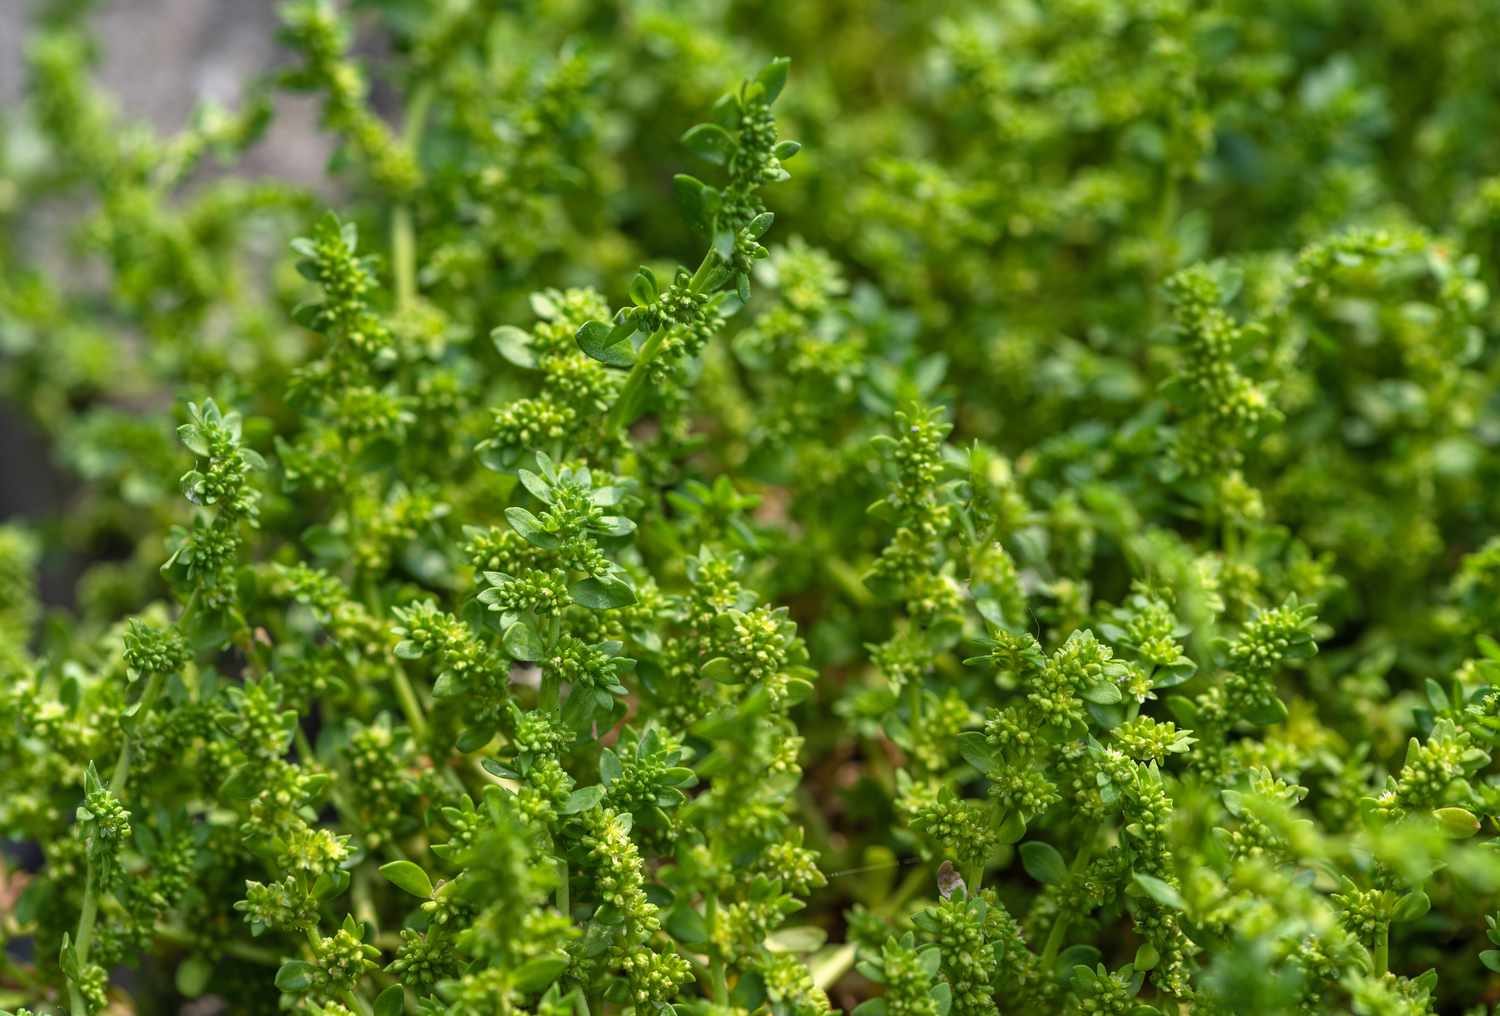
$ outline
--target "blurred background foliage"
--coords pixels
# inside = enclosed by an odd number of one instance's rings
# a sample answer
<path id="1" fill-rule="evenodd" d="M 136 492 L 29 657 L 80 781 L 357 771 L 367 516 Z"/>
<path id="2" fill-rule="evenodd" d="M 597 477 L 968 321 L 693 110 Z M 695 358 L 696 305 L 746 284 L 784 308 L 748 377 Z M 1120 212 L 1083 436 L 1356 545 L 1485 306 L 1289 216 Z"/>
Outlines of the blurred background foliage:
<path id="1" fill-rule="evenodd" d="M 902 645 L 862 576 L 891 535 L 864 507 L 888 493 L 889 475 L 867 449 L 896 407 L 914 399 L 947 407 L 954 468 L 980 470 L 1015 567 L 1022 616 L 1006 619 L 1051 645 L 1130 595 L 1132 580 L 1193 573 L 1226 626 L 1294 592 L 1317 607 L 1321 650 L 1288 693 L 1291 717 L 1242 758 L 1280 766 L 1317 790 L 1307 804 L 1336 829 L 1358 793 L 1398 766 L 1426 680 L 1459 674 L 1498 616 L 1500 373 L 1489 287 L 1500 245 L 1500 4 L 1490 0 L 1114 0 L 760 3 L 360 0 L 350 40 L 318 23 L 315 6 L 216 5 L 197 42 L 236 62 L 229 84 L 179 78 L 172 4 L 38 4 L 8 82 L 19 97 L 0 114 L 0 388 L 9 453 L 4 496 L 45 538 L 52 592 L 78 612 L 51 637 L 77 637 L 162 594 L 160 534 L 180 515 L 173 482 L 182 469 L 169 409 L 184 391 L 242 409 L 250 441 L 266 450 L 296 429 L 286 380 L 312 340 L 291 317 L 307 290 L 286 247 L 331 202 L 369 237 L 385 237 L 399 205 L 414 225 L 420 297 L 390 320 L 406 344 L 478 349 L 496 325 L 531 323 L 538 290 L 595 285 L 618 304 L 635 265 L 691 258 L 698 249 L 663 167 L 689 163 L 678 139 L 732 78 L 784 53 L 795 69 L 777 113 L 803 148 L 792 180 L 771 192 L 777 239 L 750 308 L 704 356 L 688 426 L 663 460 L 684 478 L 733 476 L 744 499 L 704 488 L 697 511 L 748 518 L 754 586 L 802 623 L 823 681 L 803 712 L 810 834 L 835 872 L 910 853 L 887 763 L 877 758 Z M 498 371 L 457 380 L 451 447 L 470 448 L 493 430 L 487 411 L 521 389 Z M 1438 909 L 1469 917 L 1411 944 L 1415 967 L 1478 950 L 1480 900 L 1449 899 Z M 832 879 L 819 912 L 879 900 L 898 871 Z M 173 116 L 120 108 L 113 86 L 151 71 Z M 1451 999 L 1480 999 L 1479 968 L 1442 981 Z M 283 493 L 267 500 L 267 530 L 304 518 Z M 479 507 L 494 491 L 478 480 L 455 492 Z M 176 119 L 186 92 L 223 93 Z M 276 448 L 283 465 L 315 454 L 289 445 Z M 1189 654 L 1206 660 L 1212 623 Z"/>

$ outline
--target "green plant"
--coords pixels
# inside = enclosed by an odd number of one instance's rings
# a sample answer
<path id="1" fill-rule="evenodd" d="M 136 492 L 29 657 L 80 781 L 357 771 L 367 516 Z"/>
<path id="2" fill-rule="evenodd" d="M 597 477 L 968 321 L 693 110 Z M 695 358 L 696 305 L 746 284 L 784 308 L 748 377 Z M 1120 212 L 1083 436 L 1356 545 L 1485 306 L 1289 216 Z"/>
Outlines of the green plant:
<path id="1" fill-rule="evenodd" d="M 1484 282 L 1500 250 L 1488 12 L 1483 4 L 1163 2 L 575 5 L 366 0 L 360 19 L 324 0 L 297 0 L 280 11 L 290 63 L 169 138 L 130 125 L 95 84 L 88 4 L 45 4 L 26 45 L 27 91 L 0 131 L 0 393 L 82 484 L 56 519 L 0 525 L 0 837 L 0 1007 L 29 1012 L 168 1012 L 201 998 L 234 1012 L 814 1015 L 845 1007 L 872 1016 L 1490 1013 L 1496 989 L 1500 543 L 1497 370 L 1484 350 L 1500 323 Z M 316 95 L 340 213 L 294 184 L 198 169 L 251 150 L 288 89 Z M 38 578 L 81 571 L 66 607 L 39 602 Z M 715 101 L 726 67 L 763 68 Z M 386 44 L 379 64 L 360 65 L 362 31 Z"/>

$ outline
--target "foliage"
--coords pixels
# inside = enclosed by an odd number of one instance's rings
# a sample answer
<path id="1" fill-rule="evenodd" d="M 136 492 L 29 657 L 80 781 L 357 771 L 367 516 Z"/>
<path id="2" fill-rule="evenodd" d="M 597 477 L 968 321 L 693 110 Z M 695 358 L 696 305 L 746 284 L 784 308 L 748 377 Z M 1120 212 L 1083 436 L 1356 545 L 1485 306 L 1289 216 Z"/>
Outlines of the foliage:
<path id="1" fill-rule="evenodd" d="M 594 4 L 293 0 L 279 11 L 288 56 L 231 109 L 207 105 L 170 137 L 133 124 L 92 81 L 99 53 L 86 2 L 43 5 L 26 44 L 26 93 L 0 130 L 0 391 L 80 485 L 58 518 L 0 527 L 0 839 L 0 1007 L 29 1012 L 168 1012 L 208 996 L 235 1012 L 579 1016 L 597 1012 L 881 1016 L 1491 1013 L 1499 990 L 1500 510 L 1500 368 L 1485 354 L 1500 326 L 1484 281 L 1500 253 L 1493 3 L 1233 0 Z M 312 93 L 334 152 L 324 193 L 234 171 L 293 90 Z M 79 571 L 67 604 L 41 604 L 39 580 Z"/>

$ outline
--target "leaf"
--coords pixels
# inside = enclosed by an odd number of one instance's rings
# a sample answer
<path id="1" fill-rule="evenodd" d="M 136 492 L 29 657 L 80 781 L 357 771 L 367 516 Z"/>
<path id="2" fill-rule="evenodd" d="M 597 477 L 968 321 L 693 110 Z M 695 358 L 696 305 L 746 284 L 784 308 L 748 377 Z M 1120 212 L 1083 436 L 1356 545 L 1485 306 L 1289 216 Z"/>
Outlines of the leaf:
<path id="1" fill-rule="evenodd" d="M 504 629 L 503 643 L 508 653 L 516 660 L 526 662 L 533 662 L 545 659 L 547 655 L 547 649 L 540 636 L 526 622 L 517 620 Z"/>
<path id="2" fill-rule="evenodd" d="M 497 350 L 504 359 L 516 366 L 528 369 L 536 369 L 537 361 L 531 346 L 531 336 L 515 326 L 503 325 L 492 330 L 491 336 Z"/>
<path id="3" fill-rule="evenodd" d="M 1136 970 L 1147 971 L 1154 969 L 1160 960 L 1160 954 L 1154 945 L 1148 941 L 1142 943 L 1138 948 L 1132 964 Z"/>
<path id="4" fill-rule="evenodd" d="M 408 860 L 396 860 L 379 867 L 381 874 L 394 885 L 419 898 L 430 899 L 433 893 L 433 886 L 429 876 L 421 867 Z"/>
<path id="5" fill-rule="evenodd" d="M 606 794 L 606 788 L 602 785 L 596 785 L 580 788 L 573 791 L 560 809 L 560 813 L 566 815 L 575 814 L 589 810 L 603 800 Z"/>
<path id="6" fill-rule="evenodd" d="M 196 998 L 205 992 L 214 973 L 214 965 L 202 955 L 192 955 L 177 966 L 175 974 L 175 984 L 179 993 L 188 998 Z"/>
<path id="7" fill-rule="evenodd" d="M 293 994 L 305 992 L 314 985 L 319 974 L 318 968 L 311 963 L 299 960 L 290 960 L 283 963 L 278 969 L 274 979 L 275 986 L 281 991 Z"/>
<path id="8" fill-rule="evenodd" d="M 827 941 L 827 931 L 817 926 L 797 926 L 774 930 L 764 941 L 765 948 L 773 952 L 810 953 L 822 947 Z"/>
<path id="9" fill-rule="evenodd" d="M 1187 911 L 1187 903 L 1178 890 L 1170 884 L 1163 880 L 1147 874 L 1137 872 L 1133 874 L 1134 881 L 1155 901 L 1165 906 L 1181 911 Z"/>
<path id="10" fill-rule="evenodd" d="M 657 302 L 659 295 L 654 276 L 647 268 L 642 267 L 633 278 L 628 288 L 628 294 L 632 302 L 638 307 L 648 307 Z"/>
<path id="11" fill-rule="evenodd" d="M 544 529 L 539 519 L 526 509 L 516 506 L 506 508 L 505 515 L 512 528 L 529 543 L 541 549 L 554 549 L 559 545 L 558 536 Z"/>
<path id="12" fill-rule="evenodd" d="M 576 333 L 577 346 L 588 356 L 611 366 L 628 367 L 634 363 L 635 355 L 630 343 L 628 334 L 620 335 L 620 325 L 613 328 L 599 321 L 588 321 Z"/>
<path id="13" fill-rule="evenodd" d="M 674 177 L 674 190 L 678 203 L 689 223 L 701 233 L 711 233 L 721 202 L 721 197 L 718 191 L 692 176 L 684 174 L 680 174 Z"/>
<path id="14" fill-rule="evenodd" d="M 610 748 L 606 747 L 601 750 L 599 766 L 601 781 L 606 786 L 612 783 L 622 775 L 623 770 L 617 754 Z"/>
<path id="15" fill-rule="evenodd" d="M 1414 890 L 1404 895 L 1397 903 L 1392 913 L 1392 921 L 1399 923 L 1414 921 L 1426 915 L 1431 910 L 1431 899 L 1423 890 Z"/>
<path id="16" fill-rule="evenodd" d="M 1460 807 L 1444 807 L 1434 811 L 1433 814 L 1445 834 L 1456 839 L 1468 838 L 1480 830 L 1480 821 L 1472 812 Z"/>
<path id="17" fill-rule="evenodd" d="M 856 1006 L 851 1012 L 851 1016 L 887 1016 L 886 1000 L 882 997 L 867 999 Z"/>
<path id="18" fill-rule="evenodd" d="M 513 975 L 513 984 L 516 989 L 523 992 L 535 992 L 551 984 L 568 968 L 570 961 L 568 955 L 561 953 L 550 953 L 533 959 L 517 968 Z"/>
<path id="19" fill-rule="evenodd" d="M 1051 845 L 1041 841 L 1029 841 L 1022 844 L 1019 849 L 1024 869 L 1033 879 L 1044 884 L 1054 884 L 1064 882 L 1068 876 L 1067 866 L 1061 854 Z"/>
<path id="20" fill-rule="evenodd" d="M 1082 691 L 1081 695 L 1086 701 L 1101 705 L 1109 705 L 1121 702 L 1123 697 L 1119 687 L 1110 681 L 1102 681 Z"/>
<path id="21" fill-rule="evenodd" d="M 587 578 L 574 583 L 570 588 L 570 593 L 576 603 L 593 610 L 602 610 L 613 609 L 633 604 L 637 601 L 634 591 L 621 579 L 612 576 Z"/>
<path id="22" fill-rule="evenodd" d="M 729 132 L 719 125 L 711 123 L 701 123 L 687 130 L 681 138 L 683 144 L 690 150 L 702 158 L 716 165 L 725 165 L 738 149 L 738 142 Z"/>
<path id="23" fill-rule="evenodd" d="M 960 754 L 967 762 L 982 773 L 988 774 L 999 768 L 999 760 L 995 747 L 991 745 L 982 731 L 966 731 L 958 734 L 957 743 Z"/>
<path id="24" fill-rule="evenodd" d="M 709 937 L 706 921 L 698 911 L 689 905 L 681 904 L 670 911 L 664 923 L 666 930 L 676 939 L 684 944 L 693 945 L 707 942 Z"/>
<path id="25" fill-rule="evenodd" d="M 405 1010 L 405 993 L 401 985 L 397 984 L 388 987 L 378 996 L 373 1006 L 374 1016 L 400 1016 Z"/>
<path id="26" fill-rule="evenodd" d="M 700 668 L 700 676 L 721 683 L 732 684 L 739 680 L 732 661 L 728 658 L 720 656 L 711 659 Z"/>
<path id="27" fill-rule="evenodd" d="M 789 57 L 779 57 L 774 59 L 756 75 L 756 80 L 764 90 L 767 104 L 773 103 L 782 92 L 788 77 L 790 62 Z"/>

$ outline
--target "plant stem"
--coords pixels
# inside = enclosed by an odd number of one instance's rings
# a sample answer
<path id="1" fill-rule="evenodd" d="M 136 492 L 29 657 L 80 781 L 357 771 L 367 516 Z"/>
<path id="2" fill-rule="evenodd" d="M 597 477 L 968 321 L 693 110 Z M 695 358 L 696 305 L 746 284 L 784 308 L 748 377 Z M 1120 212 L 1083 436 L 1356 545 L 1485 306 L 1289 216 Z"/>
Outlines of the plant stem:
<path id="1" fill-rule="evenodd" d="M 85 888 L 73 949 L 80 971 L 87 964 L 98 908 L 97 874 L 92 856 L 87 861 Z M 111 795 L 122 802 L 128 778 L 133 738 L 127 730 L 108 788 Z M 133 720 L 138 723 L 153 706 L 164 685 L 165 675 L 153 672 L 148 679 Z M 70 1004 L 76 1016 L 81 1016 L 86 1010 L 82 994 L 74 978 L 69 978 Z"/>
<path id="2" fill-rule="evenodd" d="M 725 964 L 722 957 L 711 952 L 709 968 L 712 998 L 716 1005 L 727 1006 L 728 996 Z M 705 920 L 707 925 L 710 949 L 714 948 L 714 942 L 718 916 L 718 900 L 716 892 L 709 892 L 705 899 Z"/>
<path id="3" fill-rule="evenodd" d="M 1044 971 L 1049 970 L 1054 966 L 1072 916 L 1069 910 L 1061 909 L 1057 916 L 1046 940 L 1041 957 L 1041 964 Z M 1092 853 L 1093 835 L 1088 833 L 1079 849 L 1069 870 L 1071 876 L 1078 874 L 1088 862 Z"/>
<path id="4" fill-rule="evenodd" d="M 397 311 L 403 311 L 409 308 L 415 300 L 416 291 L 415 278 L 415 237 L 410 206 L 401 203 L 393 210 L 391 224 L 392 267 Z"/>
<path id="5" fill-rule="evenodd" d="M 225 941 L 219 944 L 226 954 L 251 962 L 274 967 L 281 965 L 282 959 L 276 952 L 248 943 L 235 941 Z M 163 924 L 156 927 L 156 937 L 166 942 L 190 948 L 200 942 L 202 937 L 178 925 Z"/>
<path id="6" fill-rule="evenodd" d="M 629 418 L 633 405 L 638 399 L 638 394 L 647 382 L 649 365 L 655 357 L 666 335 L 666 329 L 661 329 L 648 336 L 628 374 L 625 383 L 620 392 L 606 419 L 607 429 L 612 431 L 622 429 L 631 422 Z"/>
<path id="7" fill-rule="evenodd" d="M 424 711 L 409 679 L 404 670 L 398 665 L 392 669 L 392 680 L 396 694 L 408 723 L 412 729 L 413 737 L 419 742 L 425 742 L 427 727 Z"/>
<path id="8" fill-rule="evenodd" d="M 1373 959 L 1375 976 L 1382 977 L 1389 969 L 1389 924 L 1382 923 L 1377 931 Z"/>
<path id="9" fill-rule="evenodd" d="M 607 430 L 619 430 L 631 423 L 630 415 L 639 399 L 640 391 L 647 383 L 649 368 L 656 356 L 666 336 L 667 329 L 659 329 L 649 335 L 636 357 L 618 397 L 610 410 L 606 420 Z M 690 292 L 697 294 L 701 292 L 718 260 L 717 254 L 710 248 L 691 279 L 689 286 Z"/>
<path id="10" fill-rule="evenodd" d="M 557 864 L 559 883 L 556 892 L 556 904 L 558 909 L 563 916 L 571 919 L 570 892 L 569 880 L 570 876 L 568 861 L 563 858 L 557 858 Z"/>
<path id="11" fill-rule="evenodd" d="M 965 886 L 966 896 L 971 897 L 977 895 L 981 888 L 984 872 L 984 863 L 980 860 L 964 867 L 962 874 Z"/>
<path id="12" fill-rule="evenodd" d="M 391 229 L 392 270 L 398 311 L 407 310 L 416 298 L 416 257 L 415 232 L 410 205 L 403 203 L 396 206 L 392 214 Z M 410 150 L 414 160 L 432 97 L 431 84 L 425 83 L 415 91 L 408 110 L 401 141 Z"/>

